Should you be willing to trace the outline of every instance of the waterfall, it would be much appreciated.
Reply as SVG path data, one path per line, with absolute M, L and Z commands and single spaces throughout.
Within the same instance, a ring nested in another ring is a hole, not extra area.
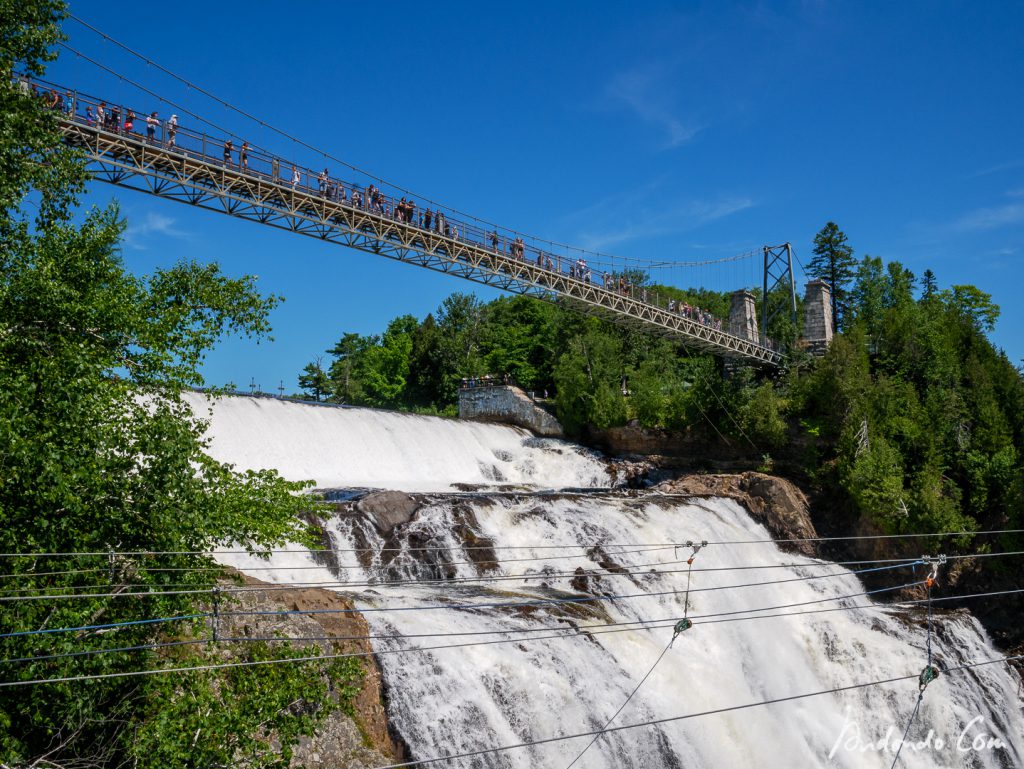
M 388 718 L 418 759 L 599 730 L 664 651 L 664 657 L 614 723 L 626 725 L 919 673 L 925 664 L 924 610 L 873 603 L 855 572 L 826 562 L 782 552 L 773 544 L 717 544 L 770 538 L 736 502 L 603 490 L 557 493 L 534 490 L 418 494 L 419 508 L 411 522 L 381 531 L 353 502 L 323 522 L 334 556 L 314 558 L 297 548 L 269 560 L 223 552 L 218 558 L 269 582 L 329 582 L 352 595 L 370 625 L 388 693 Z M 414 446 L 426 453 L 413 459 L 435 472 L 435 487 L 472 476 L 474 459 L 490 462 L 497 445 L 510 452 L 518 484 L 548 488 L 560 476 L 576 487 L 600 466 L 597 459 L 568 446 L 535 445 L 520 431 L 441 420 L 256 401 L 227 418 L 213 411 L 214 449 L 226 456 L 263 434 L 266 458 L 255 447 L 245 461 L 293 474 L 316 462 L 330 485 L 380 485 L 390 477 L 400 489 L 430 484 L 429 474 L 414 468 L 403 482 L 400 471 Z M 916 679 L 608 733 L 598 739 L 576 767 L 888 767 L 919 693 Z M 1001 664 L 941 675 L 926 691 L 910 738 L 923 744 L 903 748 L 900 767 L 970 766 L 987 768 L 1024 766 L 1024 728 L 1017 676 Z M 967 611 L 936 612 L 933 654 L 942 667 L 999 657 L 978 622 Z M 451 762 L 451 766 L 564 769 L 590 739 L 578 738 Z M 354 469 L 334 470 L 333 461 L 359 453 L 373 456 Z M 687 560 L 693 549 L 675 543 L 711 541 L 695 556 L 687 595 Z M 687 606 L 694 625 L 673 640 L 672 626 Z M 294 462 L 287 453 L 302 441 L 323 442 L 320 453 L 307 447 Z M 903 567 L 896 572 L 902 584 L 921 580 L 924 573 Z M 989 748 L 981 734 L 1002 740 Z
M 545 488 L 577 488 L 610 486 L 606 465 L 593 453 L 563 441 L 538 438 L 519 428 L 358 408 L 317 406 L 274 399 L 233 396 L 212 397 L 192 392 L 184 397 L 197 416 L 209 420 L 210 454 L 216 459 L 233 464 L 240 470 L 275 469 L 289 480 L 314 480 L 318 487 L 365 487 L 412 491 L 438 491 L 467 486 L 524 485 Z

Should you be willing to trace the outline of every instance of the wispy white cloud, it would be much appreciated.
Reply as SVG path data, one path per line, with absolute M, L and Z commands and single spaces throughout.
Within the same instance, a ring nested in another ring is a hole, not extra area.
M 1018 160 L 1013 160 L 991 166 L 977 171 L 968 175 L 966 178 L 971 179 L 998 173 L 1009 170 L 1019 168 L 1024 165 L 1024 161 Z
M 755 202 L 751 198 L 743 196 L 730 196 L 710 200 L 682 199 L 660 200 L 656 194 L 657 183 L 652 183 L 637 191 L 606 198 L 565 217 L 568 224 L 577 230 L 575 241 L 588 250 L 605 250 L 636 239 L 654 237 L 696 229 L 705 224 L 727 217 L 754 206 Z
M 139 218 L 128 216 L 128 227 L 124 237 L 125 246 L 144 251 L 154 236 L 181 239 L 188 238 L 188 233 L 177 228 L 177 221 L 171 217 L 152 211 L 148 211 Z
M 663 149 L 671 149 L 689 142 L 703 127 L 679 116 L 672 102 L 669 73 L 657 68 L 633 68 L 615 74 L 609 82 L 606 91 L 613 104 L 627 108 L 642 120 L 658 128 L 664 135 Z
M 955 231 L 976 231 L 989 230 L 1024 222 L 1024 202 L 1016 202 L 999 206 L 979 208 L 964 215 L 953 222 L 952 226 Z

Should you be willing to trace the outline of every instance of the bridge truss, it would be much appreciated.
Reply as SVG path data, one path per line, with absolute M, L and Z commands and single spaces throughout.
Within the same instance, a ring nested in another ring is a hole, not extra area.
M 279 178 L 277 164 L 270 175 L 223 162 L 207 153 L 205 139 L 200 151 L 170 145 L 165 141 L 149 141 L 140 134 L 108 130 L 74 116 L 62 115 L 58 122 L 66 143 L 84 151 L 92 176 L 103 181 L 323 240 L 542 300 L 566 304 L 582 312 L 680 342 L 685 346 L 731 360 L 767 367 L 781 366 L 785 358 L 778 350 L 704 324 L 643 300 L 645 296 L 626 295 L 577 275 L 522 259 L 463 237 L 451 237 L 346 201 L 333 200 L 306 187 L 290 185 Z

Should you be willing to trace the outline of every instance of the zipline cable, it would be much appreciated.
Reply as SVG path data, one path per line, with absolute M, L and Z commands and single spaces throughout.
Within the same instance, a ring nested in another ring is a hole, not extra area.
M 74 599 L 156 597 L 183 595 L 208 595 L 215 590 L 222 594 L 241 594 L 255 592 L 287 591 L 302 588 L 287 584 L 262 587 L 216 587 L 187 590 L 157 590 L 130 592 L 126 590 L 117 592 L 0 596 L 0 602 L 14 602 Z M 700 592 L 747 588 L 842 577 L 909 567 L 923 562 L 907 560 L 898 564 L 862 569 L 849 570 L 828 574 L 809 575 L 776 580 L 768 580 L 730 585 L 712 586 L 694 589 L 694 592 Z M 621 572 L 613 571 L 597 574 L 585 574 L 565 573 L 558 575 L 537 574 L 526 578 L 533 580 L 592 578 L 687 573 L 686 608 L 689 604 L 690 578 L 693 559 L 691 555 L 686 569 Z M 452 583 L 470 582 L 474 584 L 500 580 L 502 577 L 478 577 L 461 580 L 417 580 L 389 582 L 324 583 L 335 588 L 404 586 L 413 585 L 446 586 Z
M 819 696 L 856 690 L 914 679 L 917 675 L 906 675 L 886 679 L 854 684 L 822 690 L 785 696 L 738 705 L 724 707 L 693 713 L 610 727 L 603 732 L 615 732 L 708 716 Z M 374 769 L 400 769 L 491 754 L 510 750 L 536 746 L 601 734 L 602 730 L 595 730 L 564 735 L 497 747 L 404 762 L 377 767 Z M 956 672 L 975 668 L 991 664 L 1002 664 L 1012 661 L 1024 659 L 1024 654 L 992 660 L 984 660 L 963 664 L 948 668 L 946 672 Z
M 221 612 L 220 617 L 240 617 L 353 614 L 447 610 L 456 611 L 470 611 L 482 609 L 495 609 L 591 603 L 639 598 L 653 598 L 676 594 L 675 590 L 636 594 L 591 596 L 511 602 L 499 602 L 456 604 L 434 604 L 426 606 L 373 607 L 343 609 L 327 609 Z M 158 624 L 195 619 L 207 619 L 214 616 L 208 612 L 188 615 L 61 628 L 54 628 L 1 633 L 0 639 L 60 633 L 102 630 L 111 630 L 123 627 L 146 624 Z M 918 581 L 909 583 L 840 596 L 836 596 L 793 604 L 788 604 L 703 615 L 699 618 L 726 616 L 795 607 L 900 590 L 919 585 L 924 583 Z
M 197 550 L 158 551 L 152 550 L 124 551 L 8 552 L 0 553 L 0 558 L 74 557 L 108 557 L 112 554 L 121 556 L 200 555 L 236 555 L 265 556 L 277 553 L 289 554 L 376 553 L 428 552 L 437 551 L 584 549 L 619 547 L 641 548 L 635 552 L 674 549 L 682 545 L 682 541 L 653 543 L 618 543 L 610 542 L 493 546 L 427 546 L 387 548 L 288 549 L 276 548 L 245 550 L 219 550 L 214 552 Z M 995 530 L 929 532 L 890 534 L 758 539 L 744 540 L 708 540 L 708 545 L 751 545 L 812 543 L 858 541 L 878 541 L 948 537 L 969 537 L 985 535 L 1001 535 L 1024 534 L 1024 529 L 993 529 Z M 694 495 L 665 495 L 694 499 Z M 586 556 L 563 556 L 567 558 Z M 625 553 L 607 553 L 616 555 Z
M 566 768 L 570 769 L 577 763 L 601 735 L 605 734 L 608 728 L 612 723 L 625 708 L 646 681 L 653 673 L 669 649 L 673 647 L 675 639 L 683 632 L 691 628 L 692 624 L 688 617 L 691 572 L 693 561 L 702 548 L 707 546 L 707 541 L 695 544 L 691 541 L 685 544 L 693 551 L 687 561 L 688 566 L 683 618 L 674 626 L 672 636 L 655 661 L 629 694 L 625 700 L 616 711 L 605 723 L 601 729 L 572 761 Z
M 388 651 L 387 653 L 409 653 L 510 643 L 518 643 L 612 633 L 656 630 L 674 628 L 679 624 L 675 618 L 660 618 L 558 628 L 546 627 L 483 631 L 438 632 L 432 633 L 346 636 L 324 635 L 291 637 L 267 636 L 220 637 L 218 643 L 288 642 L 323 641 L 339 642 L 383 640 L 403 640 L 417 638 L 471 637 L 520 634 L 517 638 L 424 647 L 410 647 Z M 838 607 L 737 617 L 731 616 L 719 619 L 711 619 L 700 624 L 715 624 L 800 616 L 858 610 L 883 609 L 924 604 L 926 599 L 912 599 L 885 604 L 855 604 Z M 98 649 L 0 660 L 2 664 L 41 661 L 101 654 L 151 650 L 188 645 L 210 644 L 210 639 L 202 638 L 104 649 Z M 931 599 L 936 602 L 999 596 L 1024 593 L 1024 589 L 958 595 Z M 8 682 L 2 685 L 15 686 L 25 683 L 51 683 L 55 681 L 48 679 L 29 682 Z M 282 659 L 277 662 L 304 661 L 332 658 L 319 656 L 300 659 Z M 155 669 L 153 673 L 172 672 L 181 668 Z M 373 657 L 374 652 L 347 655 Z M 533 635 L 531 634 L 555 631 L 554 635 Z
M 263 592 L 310 588 L 373 587 L 395 585 L 441 585 L 467 583 L 543 579 L 554 579 L 579 576 L 576 572 L 538 572 L 509 575 L 440 578 L 352 581 L 339 580 L 319 581 L 303 581 L 231 588 L 234 593 Z M 743 571 L 788 568 L 842 567 L 875 564 L 905 564 L 913 562 L 911 558 L 835 561 L 813 561 L 806 563 L 783 563 L 696 568 L 693 573 Z M 242 567 L 228 566 L 164 568 L 133 565 L 132 570 L 148 574 L 184 572 L 191 573 L 241 571 L 248 575 L 252 572 L 308 570 L 324 570 L 332 567 L 301 565 L 279 565 L 263 567 L 246 566 Z M 679 570 L 659 570 L 646 568 L 664 565 L 673 565 L 684 562 L 675 560 L 624 565 L 639 571 L 611 571 L 583 576 L 596 577 L 678 573 Z M 0 574 L 0 578 L 14 578 L 93 573 L 107 573 L 110 569 L 84 569 L 52 572 L 29 572 Z M 973 553 L 946 556 L 948 560 L 1000 557 L 1024 555 L 1024 551 L 1005 551 L 1001 552 Z M 8 592 L 17 593 L 44 589 L 51 590 L 92 589 L 97 585 L 76 585 L 27 588 L 10 588 Z M 129 583 L 121 586 L 128 588 L 146 588 L 157 584 L 165 588 L 189 588 L 192 583 Z M 339 569 L 363 569 L 358 565 L 339 565 Z M 444 562 L 439 565 L 476 564 L 471 562 Z M 551 560 L 589 556 L 554 556 Z M 855 574 L 862 570 L 852 569 Z

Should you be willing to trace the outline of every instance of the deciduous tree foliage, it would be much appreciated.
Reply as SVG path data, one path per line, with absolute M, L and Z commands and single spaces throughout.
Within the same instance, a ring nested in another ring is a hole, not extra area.
M 87 212 L 75 225 L 76 196 L 86 175 L 78 156 L 61 147 L 52 119 L 36 96 L 11 81 L 14 70 L 41 75 L 57 38 L 64 9 L 54 1 L 0 2 L 0 111 L 0 529 L 0 552 L 25 554 L 1 559 L 5 591 L 29 598 L 70 592 L 118 593 L 112 597 L 29 600 L 2 604 L 0 681 L 17 681 L 98 675 L 172 665 L 182 659 L 142 647 L 157 642 L 206 636 L 202 623 L 187 618 L 208 609 L 209 596 L 145 594 L 172 584 L 201 591 L 212 586 L 218 570 L 205 552 L 226 541 L 253 550 L 306 536 L 299 514 L 312 505 L 298 493 L 305 485 L 285 482 L 273 472 L 238 473 L 206 456 L 203 425 L 180 400 L 182 389 L 203 384 L 197 369 L 208 352 L 225 333 L 262 337 L 270 331 L 266 316 L 280 299 L 258 295 L 252 277 L 228 278 L 216 266 L 184 261 L 143 278 L 126 273 L 118 252 L 123 226 L 116 207 Z M 162 766 L 209 766 L 241 760 L 252 765 L 277 765 L 295 737 L 295 714 L 279 707 L 267 687 L 278 686 L 298 697 L 323 695 L 328 684 L 317 668 L 294 666 L 290 671 L 245 673 L 245 697 L 234 698 L 213 678 L 162 676 L 75 681 L 0 688 L 0 764 L 21 766 L 45 758 L 47 765 L 162 765 L 152 759 L 177 738 L 178 724 L 157 720 L 163 708 L 186 710 L 185 694 L 215 703 L 220 718 L 239 725 L 251 723 L 238 709 L 243 702 L 263 715 L 263 727 L 284 737 L 278 750 L 265 740 L 213 743 L 197 763 L 185 754 Z M 298 652 L 279 648 L 245 651 L 248 655 L 289 656 Z M 143 618 L 186 618 L 153 624 L 128 624 Z M 200 646 L 187 659 L 209 658 Z

